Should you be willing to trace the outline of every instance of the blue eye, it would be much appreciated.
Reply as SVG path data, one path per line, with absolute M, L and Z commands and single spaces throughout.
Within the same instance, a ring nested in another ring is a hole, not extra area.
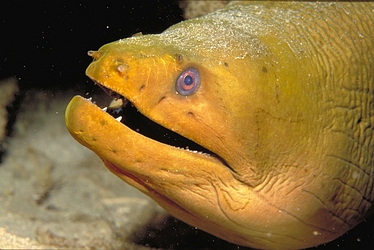
M 199 74 L 197 70 L 193 68 L 188 68 L 180 74 L 181 75 L 177 78 L 176 85 L 176 91 L 180 94 L 185 96 L 190 95 L 196 92 L 200 84 L 200 78 Z

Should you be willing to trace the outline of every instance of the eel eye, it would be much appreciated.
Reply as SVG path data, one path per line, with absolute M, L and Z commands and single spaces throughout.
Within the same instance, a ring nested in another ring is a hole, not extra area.
M 181 75 L 177 78 L 176 85 L 176 91 L 180 94 L 185 96 L 190 95 L 196 92 L 200 84 L 200 78 L 199 74 L 197 70 L 193 68 L 188 68 L 180 74 Z

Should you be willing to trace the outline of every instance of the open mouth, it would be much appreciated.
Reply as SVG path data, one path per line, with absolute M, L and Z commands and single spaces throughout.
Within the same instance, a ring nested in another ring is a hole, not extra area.
M 94 82 L 98 85 L 110 96 L 113 100 L 109 106 L 103 109 L 105 111 L 113 117 L 128 127 L 136 132 L 159 142 L 179 148 L 197 153 L 210 155 L 220 159 L 223 163 L 224 162 L 222 159 L 209 150 L 194 142 L 162 126 L 151 120 L 139 112 L 135 106 L 127 99 L 123 96 L 103 86 L 99 82 Z

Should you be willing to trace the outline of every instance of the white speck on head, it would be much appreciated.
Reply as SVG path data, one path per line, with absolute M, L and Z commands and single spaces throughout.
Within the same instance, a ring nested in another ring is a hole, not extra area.
M 313 231 L 313 235 L 317 236 L 320 235 L 321 235 L 321 233 L 317 231 Z

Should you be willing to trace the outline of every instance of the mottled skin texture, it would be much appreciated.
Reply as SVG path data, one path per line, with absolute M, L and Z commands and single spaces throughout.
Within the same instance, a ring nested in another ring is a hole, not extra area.
M 150 196 L 173 215 L 188 223 L 229 241 L 242 245 L 258 248 L 287 249 L 313 246 L 333 240 L 363 220 L 373 204 L 374 104 L 373 62 L 374 6 L 371 2 L 353 3 L 309 3 L 253 2 L 231 3 L 224 9 L 204 17 L 183 22 L 170 28 L 162 34 L 138 36 L 107 44 L 92 54 L 95 60 L 87 69 L 88 77 L 124 96 L 135 105 L 140 112 L 154 121 L 198 143 L 221 157 L 227 165 L 215 157 L 194 153 L 152 140 L 128 128 L 85 99 L 75 96 L 66 110 L 66 124 L 73 137 L 99 155 L 110 170 L 122 179 Z M 174 83 L 182 71 L 189 67 L 197 68 L 201 77 L 201 84 L 197 92 L 189 96 L 177 95 Z

